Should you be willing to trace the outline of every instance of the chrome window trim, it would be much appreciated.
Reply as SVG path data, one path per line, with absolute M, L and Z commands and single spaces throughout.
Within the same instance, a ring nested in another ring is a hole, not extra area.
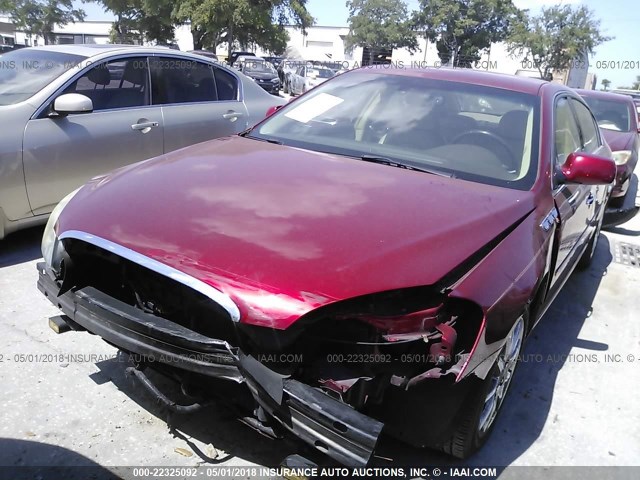
M 193 289 L 209 298 L 224 308 L 229 314 L 232 320 L 237 323 L 240 319 L 240 312 L 237 306 L 230 297 L 217 289 L 187 274 L 165 264 L 134 251 L 128 248 L 98 236 L 84 232 L 75 230 L 70 230 L 62 233 L 58 238 L 62 240 L 69 238 L 81 240 L 113 253 L 117 255 L 142 266 Z

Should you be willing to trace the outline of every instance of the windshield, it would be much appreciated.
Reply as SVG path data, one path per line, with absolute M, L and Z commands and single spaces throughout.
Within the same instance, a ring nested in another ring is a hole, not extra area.
M 4 54 L 0 59 L 0 105 L 12 105 L 28 99 L 69 69 L 74 67 L 87 57 L 82 56 L 26 48 Z
M 277 73 L 273 67 L 268 62 L 260 61 L 245 61 L 243 67 L 243 73 L 247 74 L 260 73 L 266 73 L 270 74 L 277 75 Z
M 627 132 L 631 130 L 630 114 L 629 109 L 626 103 L 590 97 L 583 97 L 586 103 L 588 104 L 596 119 L 600 128 L 610 130 Z
M 330 78 L 334 76 L 335 72 L 329 69 L 308 69 L 307 76 L 311 77 L 324 78 Z
M 501 89 L 454 82 L 447 82 L 411 76 L 382 74 L 375 72 L 353 71 L 322 84 L 282 109 L 251 132 L 249 136 L 306 149 L 360 158 L 378 156 L 408 165 L 474 181 L 526 190 L 532 186 L 537 174 L 539 98 L 535 96 Z

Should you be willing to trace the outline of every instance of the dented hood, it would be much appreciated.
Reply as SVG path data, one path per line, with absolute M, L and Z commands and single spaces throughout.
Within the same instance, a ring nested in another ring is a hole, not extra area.
M 72 199 L 58 221 L 58 233 L 73 229 L 96 235 L 129 248 L 201 280 L 229 295 L 240 308 L 242 322 L 286 329 L 303 314 L 322 305 L 345 298 L 397 288 L 432 284 L 533 209 L 532 193 L 479 184 L 242 138 L 234 137 L 203 143 L 128 167 L 91 182 Z

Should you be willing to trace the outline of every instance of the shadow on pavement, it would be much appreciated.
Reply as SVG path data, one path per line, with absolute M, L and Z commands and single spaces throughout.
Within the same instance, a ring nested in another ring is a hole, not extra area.
M 173 436 L 184 441 L 195 455 L 203 462 L 214 465 L 224 462 L 233 457 L 239 457 L 245 461 L 268 466 L 278 466 L 286 456 L 297 453 L 316 456 L 318 461 L 322 461 L 322 455 L 316 454 L 303 444 L 291 439 L 274 440 L 261 434 L 240 422 L 225 402 L 216 403 L 196 412 L 188 414 L 170 414 L 140 383 L 137 379 L 125 374 L 125 369 L 132 365 L 127 354 L 120 352 L 116 358 L 97 363 L 99 370 L 99 378 L 92 378 L 98 383 L 111 382 L 137 404 L 153 415 L 167 422 L 167 430 Z M 177 403 L 188 404 L 188 400 L 183 396 L 178 385 L 163 375 L 148 369 L 144 371 L 163 393 Z M 233 398 L 233 392 L 228 392 L 229 398 Z
M 31 480 L 35 479 L 48 480 L 84 480 L 88 479 L 103 480 L 116 480 L 120 477 L 86 457 L 65 448 L 49 444 L 32 441 L 4 438 L 0 438 L 0 477 L 15 480 Z
M 5 239 L 0 240 L 0 268 L 27 262 L 41 257 L 41 243 L 44 226 L 39 226 L 9 234 Z

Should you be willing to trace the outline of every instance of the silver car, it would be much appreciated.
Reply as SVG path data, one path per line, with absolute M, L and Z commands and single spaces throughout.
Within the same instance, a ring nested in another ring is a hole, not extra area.
M 263 118 L 270 107 L 284 104 L 285 100 L 270 95 L 243 74 L 204 57 L 163 48 L 104 45 L 63 45 L 20 49 L 0 56 L 0 233 L 0 239 L 12 231 L 44 222 L 58 201 L 91 178 L 120 167 L 203 141 L 240 132 Z
M 295 72 L 289 75 L 289 93 L 292 95 L 302 94 L 314 87 L 335 76 L 335 72 L 326 67 L 309 64 L 299 66 Z

